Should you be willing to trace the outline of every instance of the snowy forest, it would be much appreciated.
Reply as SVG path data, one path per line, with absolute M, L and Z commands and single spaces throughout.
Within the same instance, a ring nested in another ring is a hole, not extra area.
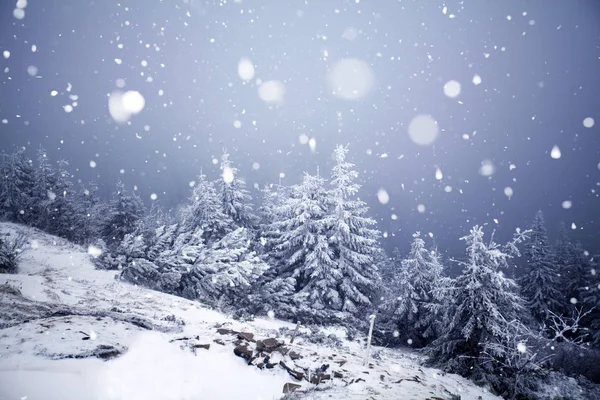
M 496 243 L 493 230 L 475 225 L 459 239 L 464 243 L 464 257 L 447 260 L 427 236 L 416 232 L 407 253 L 396 248 L 390 256 L 380 247 L 380 234 L 365 202 L 358 197 L 360 177 L 350 160 L 348 146 L 336 146 L 330 172 L 305 173 L 301 182 L 291 186 L 271 183 L 260 190 L 260 198 L 253 199 L 228 152 L 223 152 L 220 163 L 221 176 L 210 178 L 200 172 L 191 189 L 188 200 L 172 215 L 161 209 L 155 201 L 148 210 L 137 193 L 118 181 L 110 199 L 99 198 L 95 184 L 82 185 L 74 183 L 66 161 L 51 162 L 43 148 L 38 148 L 36 161 L 29 159 L 21 148 L 11 154 L 2 154 L 0 195 L 1 217 L 6 221 L 28 225 L 88 247 L 97 269 L 119 270 L 118 279 L 196 301 L 243 320 L 262 315 L 304 324 L 343 325 L 355 332 L 367 329 L 368 316 L 375 313 L 377 320 L 374 342 L 381 345 L 420 348 L 427 354 L 429 364 L 491 386 L 494 392 L 512 399 L 534 393 L 543 376 L 554 370 L 597 380 L 600 373 L 600 279 L 596 276 L 597 258 L 570 239 L 564 225 L 555 244 L 549 241 L 542 210 L 534 216 L 528 230 L 517 230 L 509 243 Z M 18 254 L 26 241 L 9 237 L 1 241 L 0 271 L 13 274 L 18 271 Z M 461 275 L 451 276 L 447 271 L 451 262 L 460 265 Z
M 600 1 L 554 2 L 512 0 L 385 0 L 168 0 L 37 1 L 15 0 L 0 2 L 0 399 L 43 400 L 393 400 L 600 400 L 600 222 Z

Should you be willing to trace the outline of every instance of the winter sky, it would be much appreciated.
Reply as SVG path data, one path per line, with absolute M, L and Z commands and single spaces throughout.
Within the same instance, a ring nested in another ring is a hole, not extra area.
M 505 239 L 518 227 L 526 228 L 538 208 L 544 211 L 552 238 L 561 219 L 591 251 L 599 251 L 600 204 L 600 3 L 596 0 L 561 1 L 483 0 L 446 1 L 347 0 L 265 1 L 131 0 L 119 1 L 0 1 L 0 150 L 11 151 L 14 145 L 27 146 L 31 155 L 41 143 L 53 159 L 68 158 L 73 174 L 83 181 L 96 180 L 108 194 L 117 178 L 137 188 L 148 205 L 153 193 L 164 207 L 175 207 L 189 195 L 189 184 L 202 169 L 211 179 L 219 176 L 218 164 L 212 163 L 226 146 L 250 187 L 270 182 L 299 183 L 303 172 L 330 174 L 332 148 L 338 143 L 350 145 L 350 159 L 357 164 L 364 187 L 361 192 L 386 235 L 385 246 L 406 248 L 413 231 L 432 232 L 442 250 L 460 251 L 459 239 L 473 224 L 487 224 Z M 114 92 L 138 91 L 121 98 L 114 94 L 117 106 L 109 111 L 109 95 Z M 122 104 L 139 113 L 123 116 Z

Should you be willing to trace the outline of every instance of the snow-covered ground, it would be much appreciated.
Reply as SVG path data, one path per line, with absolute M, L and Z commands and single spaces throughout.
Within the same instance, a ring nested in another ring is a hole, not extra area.
M 95 270 L 85 249 L 32 229 L 10 224 L 0 224 L 0 231 L 22 231 L 27 233 L 31 247 L 23 254 L 19 275 L 0 275 L 0 309 L 0 336 L 0 400 L 17 399 L 37 400 L 135 399 L 220 399 L 271 400 L 280 398 L 285 383 L 297 383 L 305 390 L 314 386 L 305 380 L 297 381 L 282 368 L 258 369 L 233 354 L 233 343 L 215 331 L 220 326 L 240 332 L 250 332 L 260 338 L 275 337 L 286 342 L 286 346 L 302 355 L 302 359 L 294 361 L 293 368 L 312 370 L 323 364 L 331 365 L 329 372 L 336 372 L 339 376 L 319 385 L 329 390 L 310 393 L 307 398 L 382 399 L 449 399 L 449 393 L 459 394 L 462 399 L 499 399 L 463 378 L 420 366 L 416 355 L 401 351 L 373 347 L 372 352 L 379 355 L 368 368 L 363 366 L 363 342 L 343 340 L 343 346 L 335 348 L 311 343 L 300 338 L 293 345 L 277 334 L 280 327 L 295 328 L 292 324 L 272 319 L 259 319 L 249 322 L 240 322 L 191 301 L 115 280 L 116 272 Z M 195 343 L 212 344 L 208 350 L 199 349 L 194 353 L 173 339 L 196 336 Z M 323 328 L 323 332 L 343 335 L 343 329 Z M 214 339 L 223 339 L 226 345 L 215 344 Z M 5 284 L 20 291 L 14 294 Z

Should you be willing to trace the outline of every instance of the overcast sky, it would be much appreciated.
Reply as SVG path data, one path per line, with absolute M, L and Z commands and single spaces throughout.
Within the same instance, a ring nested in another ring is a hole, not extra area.
M 202 168 L 213 179 L 220 175 L 214 160 L 225 146 L 249 185 L 277 182 L 282 172 L 286 184 L 299 183 L 302 172 L 329 174 L 332 150 L 337 143 L 348 145 L 364 186 L 360 196 L 369 203 L 390 248 L 396 245 L 406 250 L 413 231 L 432 232 L 440 248 L 455 253 L 461 249 L 458 240 L 473 224 L 486 224 L 505 240 L 517 227 L 526 228 L 537 209 L 543 209 L 552 237 L 560 220 L 574 228 L 571 235 L 592 250 L 600 250 L 600 7 L 598 0 L 558 1 L 412 1 L 372 0 L 240 1 L 154 0 L 96 1 L 32 0 L 26 5 L 22 1 L 0 1 L 0 149 L 10 151 L 15 145 L 26 146 L 31 155 L 41 143 L 52 159 L 67 158 L 77 179 L 97 181 L 108 194 L 117 178 L 137 187 L 147 204 L 154 192 L 163 206 L 172 207 L 183 202 L 189 193 L 189 183 Z M 377 193 L 384 188 L 390 201 L 382 205 Z M 113 92 L 139 91 L 124 98 Z M 437 137 L 429 137 L 428 129 L 438 130 Z M 111 92 L 116 106 L 109 110 Z

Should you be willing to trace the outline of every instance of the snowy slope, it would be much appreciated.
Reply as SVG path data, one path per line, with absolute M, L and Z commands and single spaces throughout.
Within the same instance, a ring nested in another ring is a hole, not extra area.
M 28 235 L 31 246 L 23 256 L 20 275 L 0 275 L 0 289 L 0 331 L 0 399 L 60 399 L 64 400 L 105 399 L 254 399 L 271 400 L 281 398 L 284 383 L 297 383 L 305 390 L 315 386 L 305 380 L 297 381 L 282 368 L 258 369 L 233 354 L 233 337 L 216 333 L 217 326 L 240 332 L 250 332 L 260 338 L 277 337 L 303 358 L 291 363 L 289 357 L 284 360 L 295 369 L 312 370 L 326 363 L 339 376 L 318 385 L 329 389 L 322 392 L 311 392 L 307 398 L 382 399 L 425 399 L 435 397 L 448 400 L 450 393 L 460 394 L 463 399 L 498 399 L 463 378 L 418 366 L 418 357 L 402 351 L 374 348 L 372 352 L 381 355 L 368 367 L 363 367 L 363 344 L 344 340 L 343 347 L 331 348 L 299 340 L 291 346 L 288 338 L 279 337 L 277 330 L 282 327 L 294 328 L 291 324 L 277 320 L 263 319 L 243 323 L 187 300 L 115 280 L 116 272 L 95 270 L 85 249 L 32 229 L 10 224 L 0 224 L 0 231 L 23 231 Z M 199 349 L 194 354 L 180 345 L 184 342 L 170 340 L 196 336 L 193 343 L 211 344 L 209 350 Z M 344 330 L 327 328 L 327 334 Z M 225 345 L 214 344 L 217 338 Z

